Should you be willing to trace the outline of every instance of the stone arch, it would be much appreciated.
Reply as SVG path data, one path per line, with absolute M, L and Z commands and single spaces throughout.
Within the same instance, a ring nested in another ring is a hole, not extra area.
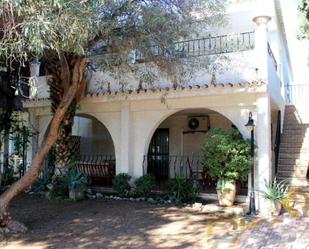
M 135 177 L 137 177 L 143 174 L 144 155 L 147 154 L 150 142 L 155 131 L 161 123 L 169 117 L 178 112 L 191 109 L 206 109 L 214 111 L 223 116 L 236 126 L 244 138 L 249 138 L 249 133 L 246 129 L 244 125 L 248 120 L 249 107 L 247 106 L 242 107 L 236 106 L 213 106 L 201 103 L 198 105 L 194 104 L 181 103 L 175 102 L 175 107 L 169 106 L 169 108 L 165 108 L 160 110 L 156 110 L 139 113 L 139 114 L 135 116 L 135 124 L 136 124 L 134 137 L 135 137 L 134 145 L 135 150 L 134 155 L 134 171 L 133 173 Z
M 148 173 L 153 174 L 160 183 L 164 182 L 168 177 L 172 177 L 178 174 L 184 174 L 189 177 L 193 171 L 197 172 L 201 170 L 199 162 L 200 154 L 200 149 L 204 139 L 204 133 L 209 129 L 205 123 L 210 124 L 212 128 L 216 127 L 227 128 L 234 126 L 238 129 L 244 138 L 247 138 L 249 134 L 244 125 L 247 121 L 248 115 L 247 109 L 243 109 L 231 106 L 223 108 L 191 107 L 172 109 L 160 111 L 156 111 L 152 113 L 152 120 L 148 120 L 147 124 L 144 124 L 144 128 L 148 125 L 147 131 L 144 129 L 143 135 L 147 134 L 143 140 L 138 142 L 143 144 L 142 152 L 138 150 L 140 154 L 136 156 L 143 156 L 143 163 L 137 163 L 135 165 L 142 165 L 143 174 Z M 189 117 L 193 117 L 195 114 L 204 120 L 209 119 L 202 125 L 206 128 L 201 127 L 201 120 L 200 123 L 201 131 L 192 134 L 187 126 L 187 121 Z M 241 194 L 247 194 L 247 186 L 239 184 L 239 190 Z M 211 188 L 215 185 L 205 178 L 198 179 L 204 184 L 207 180 Z M 152 141 L 153 136 L 158 128 L 163 129 L 158 131 L 160 135 Z M 167 136 L 169 142 L 163 144 L 157 141 L 164 141 Z M 135 176 L 141 175 L 140 169 L 136 169 Z M 168 129 L 168 134 L 162 137 L 161 133 Z M 142 160 L 137 158 L 137 162 Z M 182 163 L 178 160 L 183 160 Z M 168 150 L 164 148 L 169 148 Z
M 80 111 L 76 113 L 79 116 L 86 116 L 94 118 L 102 124 L 108 131 L 112 139 L 114 148 L 116 164 L 116 175 L 119 170 L 121 162 L 121 158 L 120 131 L 121 128 L 120 123 L 120 117 L 118 113 L 114 113 L 96 112 L 80 112 Z
M 81 121 L 76 118 L 82 118 L 86 120 L 91 120 L 89 123 L 91 122 L 92 127 L 92 133 L 95 132 L 97 131 L 95 130 L 99 130 L 100 134 L 97 135 L 105 134 L 106 136 L 105 140 L 107 140 L 107 143 L 111 145 L 112 148 L 108 148 L 109 155 L 110 154 L 115 154 L 115 143 L 112 135 L 107 126 L 103 122 L 93 115 L 92 115 L 88 113 L 78 113 L 75 115 L 75 119 L 76 117 L 73 127 L 73 132 L 78 132 L 74 130 L 76 123 L 77 120 L 79 123 L 78 125 L 80 125 L 80 122 Z M 91 150 L 96 149 L 96 151 L 100 151 L 98 154 L 102 153 L 98 148 L 100 145 L 99 143 L 98 146 L 93 146 L 92 145 Z M 97 136 L 93 136 L 90 138 L 95 139 L 93 138 L 98 138 Z M 104 141 L 102 139 L 98 141 L 100 142 Z M 92 154 L 96 154 L 97 153 L 90 153 Z M 93 135 L 95 134 L 90 134 Z

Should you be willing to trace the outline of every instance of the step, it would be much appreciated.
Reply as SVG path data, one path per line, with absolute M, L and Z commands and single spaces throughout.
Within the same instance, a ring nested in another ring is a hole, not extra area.
M 298 153 L 309 154 L 309 147 L 305 148 L 299 147 L 300 148 L 294 147 L 289 147 L 288 145 L 282 146 L 280 144 L 280 153 Z
M 296 159 L 305 160 L 309 160 L 309 156 L 308 154 L 300 153 L 280 153 L 279 155 L 279 159 Z
M 285 180 L 290 186 L 297 187 L 308 187 L 309 185 L 308 179 L 306 178 L 297 178 L 293 177 L 289 178 L 285 177 L 277 176 L 277 180 L 280 181 Z
M 298 169 L 294 170 L 282 170 L 282 168 L 279 169 L 281 170 L 278 170 L 277 176 L 280 177 L 297 178 L 306 178 L 307 172 L 307 166 L 306 168 L 304 167 L 299 167 Z
M 303 167 L 308 166 L 309 162 L 309 160 L 297 159 L 291 159 L 283 158 L 279 158 L 278 165 L 279 163 L 279 167 L 285 165 L 294 165 L 298 167 L 299 166 Z
M 298 172 L 305 175 L 305 177 L 307 176 L 308 168 L 308 166 L 304 166 L 288 165 L 279 165 L 278 168 L 278 172 L 283 171 L 285 171 Z
M 281 138 L 281 142 L 284 143 L 290 143 L 290 144 L 292 143 L 296 145 L 301 146 L 303 145 L 308 146 L 309 144 L 309 137 L 297 137 L 297 135 L 295 136 L 291 135 L 289 136 L 282 136 Z
M 286 129 L 305 129 L 309 128 L 309 125 L 307 124 L 301 123 L 294 121 L 296 122 L 288 121 L 284 121 L 284 123 L 283 128 Z
M 283 148 L 292 148 L 299 149 L 299 150 L 303 148 L 305 149 L 309 149 L 309 144 L 297 143 L 281 142 L 280 143 L 280 149 Z
M 286 138 L 290 138 L 294 140 L 297 140 L 304 141 L 304 140 L 309 142 L 309 133 L 307 134 L 301 134 L 303 135 L 295 134 L 287 134 L 283 133 L 281 136 L 281 139 Z
M 289 189 L 289 191 L 297 192 L 302 193 L 309 193 L 309 186 L 304 186 L 300 187 L 294 186 L 290 186 Z
M 309 131 L 309 126 L 307 125 L 299 124 L 295 124 L 297 125 L 285 125 L 283 131 L 290 131 L 288 130 L 299 131 L 305 132 Z
M 307 127 L 306 129 L 299 128 L 295 129 L 289 128 L 288 129 L 284 129 L 282 136 L 283 135 L 298 135 L 307 136 L 309 135 L 309 131 Z

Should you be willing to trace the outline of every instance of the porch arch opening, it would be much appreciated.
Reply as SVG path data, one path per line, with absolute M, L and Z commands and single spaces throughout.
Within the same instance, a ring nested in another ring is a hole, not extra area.
M 74 124 L 72 128 L 72 141 L 74 141 L 77 155 L 75 165 L 77 169 L 87 175 L 89 180 L 89 184 L 99 186 L 111 186 L 113 177 L 115 176 L 116 168 L 115 170 L 116 165 L 115 148 L 113 139 L 109 131 L 105 125 L 94 116 L 87 114 L 76 114 L 74 118 Z
M 155 175 L 158 189 L 165 188 L 168 179 L 173 178 L 178 175 L 188 178 L 192 178 L 196 180 L 199 186 L 201 192 L 215 192 L 216 179 L 209 176 L 201 164 L 201 154 L 200 156 L 201 147 L 204 141 L 205 134 L 212 128 L 220 128 L 224 129 L 233 128 L 238 129 L 236 125 L 232 121 L 222 114 L 216 111 L 206 108 L 191 108 L 175 112 L 162 119 L 154 129 L 146 144 L 143 167 L 143 174 Z M 237 183 L 237 189 L 239 194 L 247 194 L 247 182 L 243 183 Z

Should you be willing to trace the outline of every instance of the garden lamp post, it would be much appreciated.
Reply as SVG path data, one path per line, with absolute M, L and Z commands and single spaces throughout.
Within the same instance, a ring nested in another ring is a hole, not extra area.
M 245 126 L 251 134 L 251 188 L 250 195 L 249 212 L 246 214 L 251 215 L 255 215 L 257 214 L 255 204 L 255 198 L 254 179 L 254 128 L 255 126 L 254 121 L 252 117 L 252 113 L 250 111 L 249 116 L 249 118 L 247 124 L 245 124 Z

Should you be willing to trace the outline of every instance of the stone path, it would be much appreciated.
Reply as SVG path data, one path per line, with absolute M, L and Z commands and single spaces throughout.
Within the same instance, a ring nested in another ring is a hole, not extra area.
M 267 219 L 261 219 L 250 224 L 244 233 L 239 236 L 235 246 L 237 248 L 264 249 L 309 249 L 309 217 L 295 218 L 287 216 L 277 218 Z

